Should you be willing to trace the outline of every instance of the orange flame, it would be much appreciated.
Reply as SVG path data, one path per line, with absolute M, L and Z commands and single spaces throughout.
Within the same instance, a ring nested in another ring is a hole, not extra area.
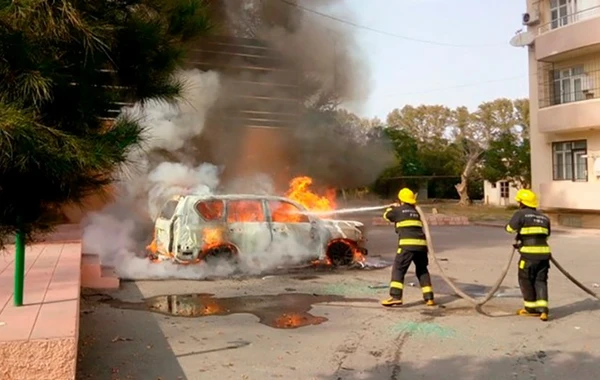
M 336 205 L 336 193 L 335 189 L 328 189 L 323 197 L 313 192 L 310 188 L 313 182 L 312 178 L 306 176 L 302 176 L 292 179 L 289 185 L 290 187 L 286 194 L 286 197 L 302 205 L 311 211 L 330 211 L 335 209 Z
M 264 210 L 262 202 L 259 200 L 230 200 L 228 203 L 227 223 L 246 222 L 265 222 Z
M 153 234 L 153 238 L 152 242 L 145 248 L 149 251 L 153 254 L 154 254 L 158 252 L 158 248 L 156 238 L 156 232 L 154 229 Z
M 223 312 L 223 308 L 216 302 L 211 302 L 206 304 L 205 303 L 202 315 L 212 315 L 219 314 Z
M 319 324 L 325 321 L 326 319 L 322 317 L 315 317 L 307 315 L 303 315 L 298 313 L 285 313 L 280 316 L 274 320 L 274 326 L 278 328 L 296 328 L 308 325 Z
M 310 211 L 330 211 L 335 209 L 336 205 L 336 194 L 335 189 L 328 189 L 324 195 L 318 195 L 310 189 L 313 182 L 312 178 L 305 176 L 294 177 L 290 182 L 289 188 L 285 195 L 289 199 L 303 206 Z M 306 216 L 298 213 L 298 210 L 293 206 L 289 204 L 277 202 L 270 202 L 272 213 L 273 221 L 282 223 L 307 221 Z
M 154 230 L 153 233 L 153 239 L 150 244 L 146 246 L 146 250 L 149 251 L 148 256 L 152 262 L 157 263 L 161 262 L 162 261 L 161 254 L 163 257 L 174 257 L 173 253 L 168 252 L 170 253 L 159 254 L 159 247 L 157 241 L 156 234 L 156 230 Z
M 205 228 L 203 231 L 203 241 L 205 245 L 211 247 L 211 246 L 215 246 L 223 242 L 223 230 L 218 228 Z
M 330 261 L 329 257 L 324 257 L 322 260 L 318 259 L 312 261 L 311 264 L 311 265 L 316 266 L 331 266 L 332 264 L 331 259 Z
M 355 263 L 364 263 L 366 262 L 366 258 L 362 253 L 362 252 L 357 249 L 354 249 L 353 252 L 353 259 Z

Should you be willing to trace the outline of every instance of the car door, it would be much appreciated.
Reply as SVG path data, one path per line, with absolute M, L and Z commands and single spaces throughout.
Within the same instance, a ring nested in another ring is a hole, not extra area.
M 155 240 L 157 252 L 163 254 L 169 254 L 173 252 L 173 223 L 176 216 L 175 212 L 178 204 L 178 200 L 168 200 L 163 207 L 160 214 L 155 223 Z
M 267 220 L 264 201 L 261 199 L 229 199 L 226 206 L 227 212 L 226 216 L 230 241 L 239 249 L 242 254 L 262 253 L 267 250 L 271 243 L 271 233 Z
M 271 222 L 271 230 L 273 234 L 273 247 L 282 251 L 282 254 L 290 255 L 301 259 L 318 258 L 321 250 L 320 237 L 316 221 L 312 221 L 308 215 L 301 209 L 293 203 L 280 200 L 267 200 L 269 215 L 269 219 Z

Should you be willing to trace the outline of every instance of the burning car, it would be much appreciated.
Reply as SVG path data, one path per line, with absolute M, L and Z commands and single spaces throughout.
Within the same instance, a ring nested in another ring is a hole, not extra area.
M 155 223 L 154 239 L 149 248 L 150 258 L 156 261 L 169 260 L 181 264 L 190 264 L 220 258 L 230 259 L 249 253 L 273 250 L 275 254 L 290 254 L 289 249 L 302 249 L 309 253 L 309 259 L 337 266 L 344 266 L 363 262 L 368 252 L 364 246 L 366 239 L 363 223 L 356 221 L 333 220 L 317 217 L 301 204 L 285 197 L 262 195 L 186 195 L 167 201 Z

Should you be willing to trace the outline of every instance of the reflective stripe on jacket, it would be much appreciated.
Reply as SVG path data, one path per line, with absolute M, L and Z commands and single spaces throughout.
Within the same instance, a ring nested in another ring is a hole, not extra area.
M 406 204 L 396 207 L 391 207 L 385 210 L 383 217 L 387 220 L 395 225 L 395 232 L 399 235 L 398 248 L 398 253 L 400 253 L 404 250 L 427 250 L 427 243 L 424 231 L 423 230 L 423 224 L 417 211 L 415 206 Z
M 510 233 L 517 233 L 517 238 L 521 246 L 519 251 L 522 255 L 527 256 L 533 259 L 545 259 L 551 252 L 547 239 L 551 234 L 551 226 L 550 219 L 539 211 L 531 208 L 524 208 L 517 211 L 506 226 L 506 231 Z

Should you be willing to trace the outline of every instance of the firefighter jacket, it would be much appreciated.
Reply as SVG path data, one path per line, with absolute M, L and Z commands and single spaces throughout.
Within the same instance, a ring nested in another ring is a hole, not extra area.
M 390 207 L 385 210 L 383 217 L 390 222 L 394 223 L 396 232 L 399 236 L 398 249 L 398 253 L 402 253 L 402 250 L 419 251 L 427 251 L 427 244 L 426 237 L 423 230 L 423 224 L 417 211 L 414 205 L 405 204 L 397 207 Z
M 539 260 L 548 259 L 551 252 L 547 240 L 551 233 L 551 224 L 549 218 L 536 209 L 530 208 L 523 208 L 515 212 L 515 213 L 505 228 L 508 233 L 517 233 L 517 240 L 519 243 L 519 252 L 524 258 L 532 260 Z

